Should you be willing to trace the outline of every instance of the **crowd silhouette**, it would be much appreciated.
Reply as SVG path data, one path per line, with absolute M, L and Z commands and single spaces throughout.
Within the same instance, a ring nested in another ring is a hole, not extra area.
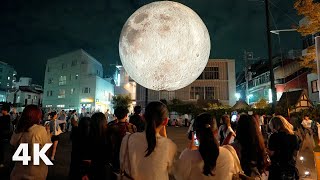
M 264 118 L 266 116 L 256 114 L 252 115 L 240 114 L 235 122 L 231 122 L 229 115 L 223 115 L 218 125 L 216 118 L 212 114 L 206 113 L 199 114 L 191 121 L 186 123 L 190 126 L 187 137 L 189 142 L 181 153 L 177 155 L 177 145 L 167 135 L 166 128 L 169 124 L 169 112 L 165 104 L 161 102 L 151 102 L 145 107 L 143 115 L 141 106 L 134 107 L 134 114 L 130 116 L 127 107 L 117 107 L 114 111 L 114 119 L 109 113 L 96 112 L 83 114 L 79 116 L 75 110 L 57 112 L 53 111 L 45 113 L 38 107 L 34 105 L 27 105 L 21 114 L 15 113 L 9 114 L 11 106 L 3 105 L 0 120 L 0 168 L 7 166 L 12 168 L 10 179 L 16 180 L 29 179 L 45 180 L 48 173 L 48 166 L 41 161 L 40 165 L 31 165 L 25 166 L 20 162 L 11 162 L 6 160 L 8 149 L 15 150 L 22 143 L 32 144 L 39 143 L 41 148 L 47 143 L 53 144 L 47 155 L 52 161 L 56 162 L 55 155 L 58 145 L 60 133 L 68 132 L 72 143 L 71 160 L 69 171 L 69 180 L 100 180 L 111 179 L 160 180 L 171 179 L 182 180 L 205 179 L 267 179 L 274 180 L 289 179 L 299 179 L 299 173 L 296 167 L 296 156 L 301 147 L 306 148 L 303 144 L 310 143 L 306 137 L 318 137 L 318 133 L 312 131 L 312 120 L 305 117 L 300 128 L 295 127 L 282 116 L 274 116 L 270 119 Z M 28 152 L 33 152 L 31 145 Z

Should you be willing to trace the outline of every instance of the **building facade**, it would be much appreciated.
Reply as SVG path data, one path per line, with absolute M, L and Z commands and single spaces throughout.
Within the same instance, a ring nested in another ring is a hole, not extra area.
M 5 102 L 7 101 L 8 91 L 15 87 L 12 85 L 15 83 L 16 79 L 17 72 L 15 70 L 12 66 L 4 62 L 0 61 L 0 102 Z
M 318 87 L 318 74 L 314 73 L 310 73 L 307 77 L 308 87 L 308 95 L 313 104 L 319 104 L 320 101 L 319 96 L 320 98 Z M 303 49 L 302 52 L 302 56 L 303 56 L 307 55 L 308 51 L 308 49 L 314 47 L 315 45 L 315 37 L 320 36 L 320 32 L 317 32 L 317 33 L 303 37 L 302 42 Z M 307 18 L 303 18 L 303 19 L 299 21 L 299 26 L 308 24 L 308 22 Z
M 297 90 L 306 90 L 306 92 L 308 88 L 307 79 L 307 74 L 311 71 L 307 68 L 302 67 L 300 63 L 298 58 L 301 55 L 297 54 L 294 56 L 290 53 L 282 59 L 281 57 L 276 57 L 272 60 L 275 62 L 274 67 L 274 71 L 275 85 L 277 96 L 277 100 L 278 102 L 284 92 L 292 91 Z M 237 83 L 237 92 L 241 94 L 242 99 L 247 101 L 251 105 L 257 102 L 261 99 L 265 99 L 269 102 L 272 102 L 272 96 L 270 80 L 269 63 L 268 65 L 265 60 L 263 60 L 251 65 L 250 73 L 253 75 L 249 78 L 248 85 L 248 93 L 247 97 L 245 93 L 246 87 L 244 77 L 245 76 L 242 72 L 239 76 L 242 76 Z
M 54 109 L 74 109 L 80 111 L 85 111 L 89 112 L 94 111 L 99 111 L 104 112 L 108 109 L 112 109 L 111 102 L 112 97 L 114 94 L 114 87 L 112 83 L 103 77 L 103 69 L 102 64 L 83 50 L 79 50 L 64 54 L 54 58 L 52 58 L 47 61 L 44 84 L 44 88 L 43 107 Z
M 198 99 L 209 100 L 218 100 L 223 104 L 233 106 L 236 101 L 235 95 L 236 91 L 235 70 L 235 61 L 230 59 L 210 59 L 208 62 L 206 67 L 200 76 L 194 82 L 187 86 L 181 89 L 174 91 L 161 91 L 147 90 L 147 93 L 145 88 L 137 84 L 136 92 L 137 104 L 144 106 L 146 101 L 146 93 L 148 97 L 148 102 L 157 101 L 161 99 L 165 99 L 169 101 L 173 99 L 178 99 L 185 102 L 191 102 L 196 103 Z
M 32 84 L 32 78 L 26 77 L 20 77 L 19 81 L 17 81 L 13 84 L 14 88 L 10 89 L 8 92 L 7 98 L 7 102 L 11 103 L 20 112 L 22 111 L 24 107 L 31 104 L 36 105 L 41 107 L 42 105 L 43 88 L 40 85 Z

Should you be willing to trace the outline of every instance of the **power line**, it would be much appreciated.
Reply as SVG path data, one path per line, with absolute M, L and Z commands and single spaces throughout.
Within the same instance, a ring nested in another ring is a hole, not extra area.
M 284 11 L 279 7 L 276 5 L 271 1 L 268 2 L 274 7 L 278 9 L 283 13 L 292 21 L 297 25 L 300 25 L 298 24 L 300 23 L 295 20 Z

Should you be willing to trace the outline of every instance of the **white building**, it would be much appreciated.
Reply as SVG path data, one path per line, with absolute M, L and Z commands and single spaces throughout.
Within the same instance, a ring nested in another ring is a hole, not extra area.
M 103 69 L 102 64 L 83 50 L 81 49 L 68 53 L 64 54 L 54 58 L 52 58 L 47 61 L 44 84 L 44 90 L 43 107 L 54 109 L 76 109 L 78 112 L 82 110 L 88 111 L 99 111 L 104 112 L 108 109 L 112 109 L 111 102 L 112 97 L 114 94 L 114 87 L 112 83 L 106 79 L 103 78 Z
M 32 84 L 32 78 L 26 77 L 21 77 L 18 81 L 13 84 L 14 88 L 8 91 L 7 100 L 7 102 L 12 103 L 16 108 L 17 106 L 18 111 L 22 111 L 25 106 L 31 104 L 41 106 L 42 104 L 43 89 L 41 85 Z
M 116 72 L 114 76 L 115 84 L 115 95 L 128 95 L 132 98 L 133 102 L 133 104 L 135 104 L 136 96 L 136 82 L 132 79 L 131 78 L 125 70 L 123 66 L 117 65 L 116 68 L 117 66 Z
M 209 59 L 208 63 L 202 74 L 200 75 L 198 79 L 193 82 L 189 85 L 181 89 L 174 91 L 160 91 L 148 90 L 148 102 L 153 101 L 158 101 L 161 99 L 165 99 L 169 101 L 175 98 L 185 102 L 191 102 L 196 103 L 198 99 L 209 100 L 217 100 L 223 104 L 233 106 L 236 102 L 235 94 L 236 92 L 235 67 L 235 61 L 231 59 Z M 138 84 L 136 92 L 137 104 L 144 106 L 146 99 L 146 89 Z

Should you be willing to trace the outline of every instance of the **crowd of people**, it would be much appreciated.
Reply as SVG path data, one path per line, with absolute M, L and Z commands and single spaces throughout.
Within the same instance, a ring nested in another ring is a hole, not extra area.
M 2 115 L 0 119 L 0 166 L 4 167 L 5 147 L 10 144 L 16 149 L 20 143 L 34 144 L 39 143 L 41 148 L 47 143 L 54 143 L 48 155 L 54 163 L 60 134 L 69 131 L 72 145 L 69 179 L 95 180 L 114 179 L 133 179 L 140 180 L 157 179 L 162 180 L 169 179 L 169 174 L 177 180 L 208 179 L 262 179 L 267 177 L 271 180 L 292 179 L 299 179 L 299 173 L 296 167 L 296 156 L 303 143 L 300 143 L 306 139 L 306 134 L 311 137 L 317 136 L 312 130 L 313 122 L 306 118 L 302 121 L 302 130 L 297 130 L 283 116 L 275 116 L 266 122 L 261 123 L 261 116 L 257 115 L 240 114 L 236 122 L 231 122 L 229 115 L 223 115 L 218 123 L 215 117 L 208 113 L 203 113 L 197 116 L 190 124 L 190 130 L 186 138 L 190 140 L 185 150 L 177 155 L 177 146 L 167 135 L 166 128 L 169 122 L 169 113 L 166 105 L 160 102 L 150 102 L 141 115 L 141 106 L 135 106 L 133 115 L 128 116 L 129 112 L 126 107 L 117 107 L 114 111 L 114 118 L 110 119 L 108 113 L 97 112 L 90 114 L 85 114 L 78 118 L 76 110 L 67 112 L 63 111 L 59 112 L 52 111 L 45 114 L 35 105 L 27 105 L 21 115 L 13 116 L 9 114 L 10 108 L 6 104 L 2 108 Z M 33 165 L 23 166 L 21 162 L 15 162 L 10 178 L 14 180 L 27 179 L 46 179 L 48 168 L 42 161 L 39 166 Z M 32 146 L 29 146 L 29 152 L 33 152 Z

